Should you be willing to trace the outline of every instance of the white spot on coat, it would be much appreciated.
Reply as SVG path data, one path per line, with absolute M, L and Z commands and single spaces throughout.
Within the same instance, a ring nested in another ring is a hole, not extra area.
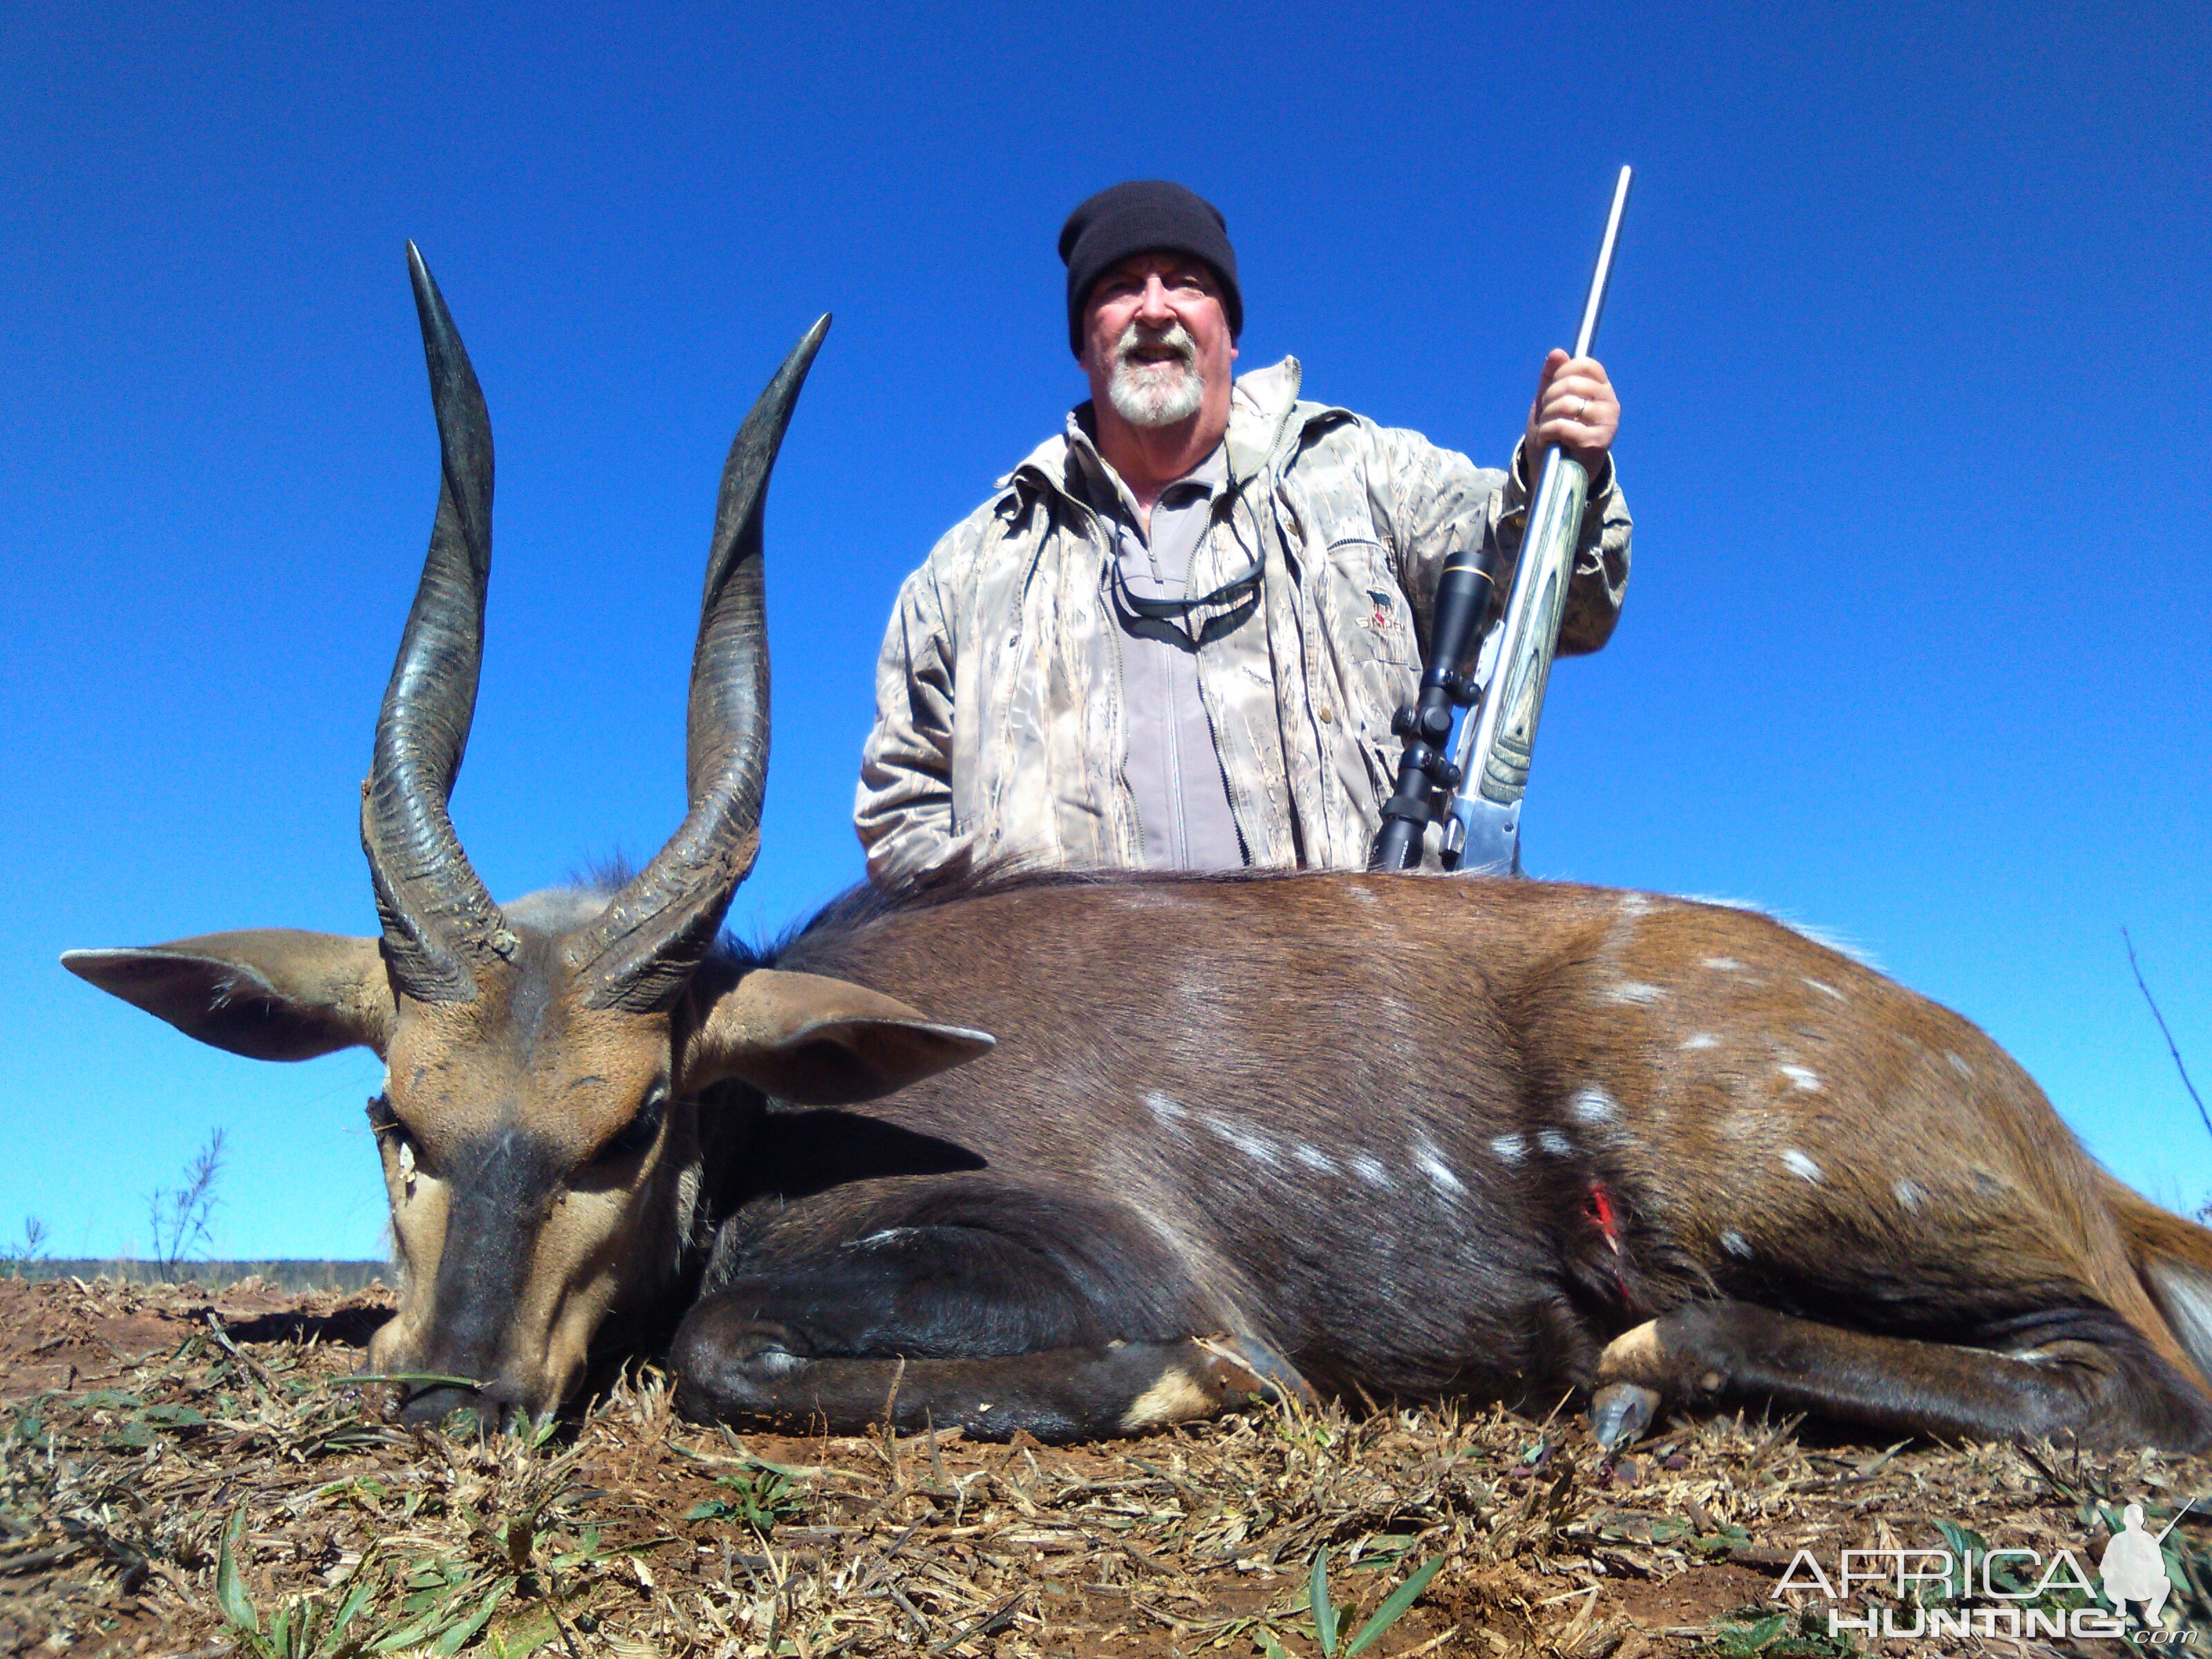
M 1186 1109 L 1171 1097 L 1160 1091 L 1147 1091 L 1144 1098 L 1146 1105 L 1157 1118 L 1164 1123 L 1174 1121 L 1184 1116 Z
M 1741 1259 L 1749 1259 L 1753 1255 L 1752 1247 L 1741 1233 L 1731 1230 L 1722 1231 L 1719 1241 L 1729 1254 Z
M 896 1243 L 904 1238 L 918 1232 L 918 1229 L 904 1226 L 896 1226 L 878 1231 L 850 1243 L 845 1248 L 854 1249 L 860 1249 Z
M 1310 1144 L 1300 1142 L 1293 1148 L 1293 1155 L 1297 1162 L 1309 1168 L 1322 1173 L 1334 1174 L 1338 1173 L 1338 1167 L 1333 1160 Z
M 1680 1050 L 1686 1052 L 1710 1049 L 1718 1046 L 1718 1038 L 1712 1033 L 1696 1033 L 1684 1040 L 1680 1045 Z
M 1844 994 L 1832 985 L 1808 975 L 1801 975 L 1803 983 L 1810 988 L 1840 1002 L 1849 1000 Z
M 1577 1091 L 1571 1100 L 1571 1109 L 1577 1120 L 1587 1124 L 1602 1123 L 1616 1117 L 1619 1110 L 1617 1102 L 1603 1089 L 1594 1085 L 1585 1086 Z
M 1623 894 L 1620 905 L 1620 915 L 1631 920 L 1638 919 L 1650 913 L 1656 907 L 1649 896 L 1636 891 Z
M 1278 1156 L 1272 1144 L 1266 1139 L 1217 1117 L 1208 1116 L 1204 1125 L 1211 1133 L 1255 1162 L 1272 1167 L 1278 1163 Z
M 1661 988 L 1642 981 L 1625 981 L 1615 984 L 1606 992 L 1606 1000 L 1620 1004 L 1648 1005 L 1659 1000 L 1666 994 Z
M 1537 1138 L 1538 1145 L 1547 1153 L 1553 1157 L 1563 1158 L 1571 1156 L 1574 1150 L 1572 1144 L 1565 1134 L 1555 1129 L 1547 1129 L 1540 1133 Z
M 1372 1156 L 1359 1155 L 1347 1160 L 1349 1167 L 1360 1179 L 1375 1187 L 1388 1189 L 1392 1184 L 1384 1165 Z
M 1702 964 L 1706 969 L 1718 972 L 1731 973 L 1741 971 L 1744 964 L 1735 958 L 1723 956 L 1704 958 Z
M 1786 1063 L 1777 1066 L 1778 1072 L 1792 1082 L 1797 1089 L 1806 1091 L 1817 1091 L 1821 1088 L 1820 1079 L 1814 1072 L 1802 1066 Z
M 1820 1183 L 1824 1178 L 1820 1167 L 1808 1156 L 1797 1149 L 1790 1149 L 1782 1153 L 1782 1162 L 1794 1173 L 1810 1182 Z
M 1918 1212 L 1923 1200 L 1923 1194 L 1912 1182 L 1899 1179 L 1893 1187 L 1893 1194 L 1900 1206 L 1909 1212 Z
M 1492 1152 L 1502 1161 L 1510 1164 L 1517 1164 L 1526 1158 L 1527 1144 L 1524 1137 L 1517 1133 L 1509 1133 L 1493 1139 L 1490 1144 Z
M 1953 1069 L 1964 1078 L 1972 1079 L 1975 1074 L 1973 1068 L 1968 1061 L 1954 1052 L 1947 1052 L 1944 1058 Z
M 1440 1194 L 1449 1199 L 1455 1199 L 1464 1194 L 1464 1185 L 1442 1158 L 1437 1149 L 1423 1137 L 1416 1144 L 1414 1162 Z

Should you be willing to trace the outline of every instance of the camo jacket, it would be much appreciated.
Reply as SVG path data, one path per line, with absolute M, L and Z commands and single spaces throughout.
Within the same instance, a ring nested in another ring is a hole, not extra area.
M 1230 478 L 1190 562 L 1188 592 L 1205 595 L 1261 565 L 1262 604 L 1253 619 L 1198 653 L 1199 680 L 1238 830 L 1251 865 L 1266 867 L 1362 868 L 1397 769 L 1392 714 L 1415 696 L 1437 573 L 1449 550 L 1487 543 L 1508 560 L 1517 555 L 1528 499 L 1521 472 L 1483 469 L 1420 436 L 1297 398 L 1301 366 L 1289 358 L 1237 380 L 1226 440 Z M 948 532 L 901 588 L 878 664 L 876 725 L 865 746 L 854 819 L 875 881 L 932 878 L 1001 860 L 1078 868 L 1141 865 L 1144 842 L 1127 780 L 1119 635 L 1106 594 L 1115 533 L 1090 504 L 1111 473 L 1088 435 L 1085 407 L 1007 476 L 982 506 Z M 1595 652 L 1612 634 L 1628 575 L 1632 520 L 1609 468 L 1585 509 L 1559 653 Z

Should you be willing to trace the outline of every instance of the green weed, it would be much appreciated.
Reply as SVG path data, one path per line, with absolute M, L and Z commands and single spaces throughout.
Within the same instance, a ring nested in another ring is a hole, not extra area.
M 1740 1610 L 1735 1617 L 1714 1627 L 1712 1647 L 1728 1659 L 1844 1659 L 1861 1651 L 1850 1638 L 1827 1635 L 1822 1613 L 1810 1607 L 1796 1613 L 1786 1610 L 1769 1613 L 1755 1607 Z
M 234 1512 L 222 1535 L 216 1574 L 217 1603 L 241 1650 L 257 1659 L 349 1659 L 379 1648 L 373 1646 L 374 1627 L 356 1628 L 358 1618 L 381 1589 L 380 1578 L 368 1571 L 374 1552 L 366 1554 L 332 1595 L 310 1595 L 291 1599 L 270 1618 L 266 1629 L 242 1584 L 236 1559 L 246 1518 L 243 1507 Z
M 736 1521 L 768 1534 L 778 1522 L 793 1521 L 803 1516 L 810 1506 L 811 1498 L 787 1474 L 763 1467 L 745 1474 L 716 1476 L 714 1484 L 732 1490 L 732 1497 L 709 1498 L 695 1504 L 683 1517 L 687 1521 Z
M 246 1520 L 243 1508 L 234 1513 L 222 1535 L 216 1574 L 216 1601 L 224 1620 L 249 1659 L 365 1659 L 408 1650 L 444 1657 L 481 1640 L 480 1651 L 496 1659 L 521 1659 L 560 1637 L 558 1603 L 578 1597 L 585 1585 L 576 1574 L 655 1542 L 625 1547 L 603 1547 L 598 1528 L 584 1528 L 570 1550 L 553 1547 L 554 1510 L 568 1491 L 567 1469 L 550 1468 L 520 1510 L 483 1519 L 464 1506 L 458 1511 L 491 1549 L 461 1556 L 428 1555 L 405 1565 L 371 1565 L 371 1550 L 335 1591 L 291 1597 L 264 1622 L 246 1590 L 239 1564 Z M 318 1495 L 377 1513 L 392 1493 L 382 1482 L 364 1477 L 325 1486 Z M 422 1496 L 418 1490 L 401 1498 L 402 1516 L 411 1516 Z
M 1342 1617 L 1349 1609 L 1338 1607 L 1332 1600 L 1328 1575 L 1328 1549 L 1325 1546 L 1316 1552 L 1309 1581 L 1308 1608 L 1315 1642 L 1324 1659 L 1352 1659 L 1372 1647 L 1410 1608 L 1443 1565 L 1444 1557 L 1437 1556 L 1416 1569 L 1389 1595 L 1349 1640 L 1339 1644 Z M 1277 1659 L 1284 1653 L 1273 1633 L 1261 1626 L 1255 1638 L 1269 1659 Z

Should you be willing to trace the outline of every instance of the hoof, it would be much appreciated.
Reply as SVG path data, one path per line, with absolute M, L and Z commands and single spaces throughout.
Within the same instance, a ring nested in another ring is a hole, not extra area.
M 1593 1399 L 1590 1413 L 1591 1426 L 1601 1448 L 1608 1453 L 1633 1442 L 1649 1429 L 1656 1417 L 1661 1398 L 1655 1391 L 1632 1382 L 1613 1382 L 1599 1389 Z

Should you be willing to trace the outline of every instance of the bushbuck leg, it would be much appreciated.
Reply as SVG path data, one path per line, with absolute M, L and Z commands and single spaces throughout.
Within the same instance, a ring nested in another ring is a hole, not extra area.
M 2056 1310 L 1994 1322 L 1960 1345 L 1864 1334 L 1817 1323 L 1738 1300 L 1690 1303 L 1615 1338 L 1601 1356 L 1595 1417 L 1602 1438 L 1617 1444 L 1639 1429 L 1639 1389 L 1692 1410 L 1760 1405 L 1867 1425 L 1882 1432 L 1916 1433 L 1978 1440 L 2072 1437 L 2092 1446 L 2197 1449 L 2212 1443 L 2212 1401 L 2118 1315 L 2094 1306 Z
M 858 1432 L 885 1423 L 903 1432 L 957 1426 L 979 1438 L 1004 1438 L 1020 1430 L 1049 1442 L 1108 1438 L 1223 1413 L 1279 1391 L 1225 1340 L 1129 1342 L 978 1359 L 913 1359 L 878 1357 L 810 1357 L 793 1351 L 791 1332 L 772 1322 L 747 1319 L 726 1299 L 694 1310 L 678 1343 L 679 1405 L 687 1416 L 758 1423 L 790 1431 Z
M 773 1262 L 771 1242 L 687 1316 L 672 1347 L 681 1407 L 688 1415 L 824 1425 L 831 1432 L 853 1432 L 888 1420 L 900 1429 L 958 1426 L 978 1437 L 1003 1437 L 1019 1429 L 1058 1440 L 1122 1434 L 1224 1411 L 1268 1393 L 1307 1394 L 1295 1370 L 1253 1337 L 1176 1335 L 1162 1308 L 1188 1302 L 1164 1266 L 1141 1299 L 1062 1247 L 973 1224 L 880 1226 L 811 1259 Z M 1113 1226 L 1109 1215 L 1093 1212 L 1102 1234 Z

